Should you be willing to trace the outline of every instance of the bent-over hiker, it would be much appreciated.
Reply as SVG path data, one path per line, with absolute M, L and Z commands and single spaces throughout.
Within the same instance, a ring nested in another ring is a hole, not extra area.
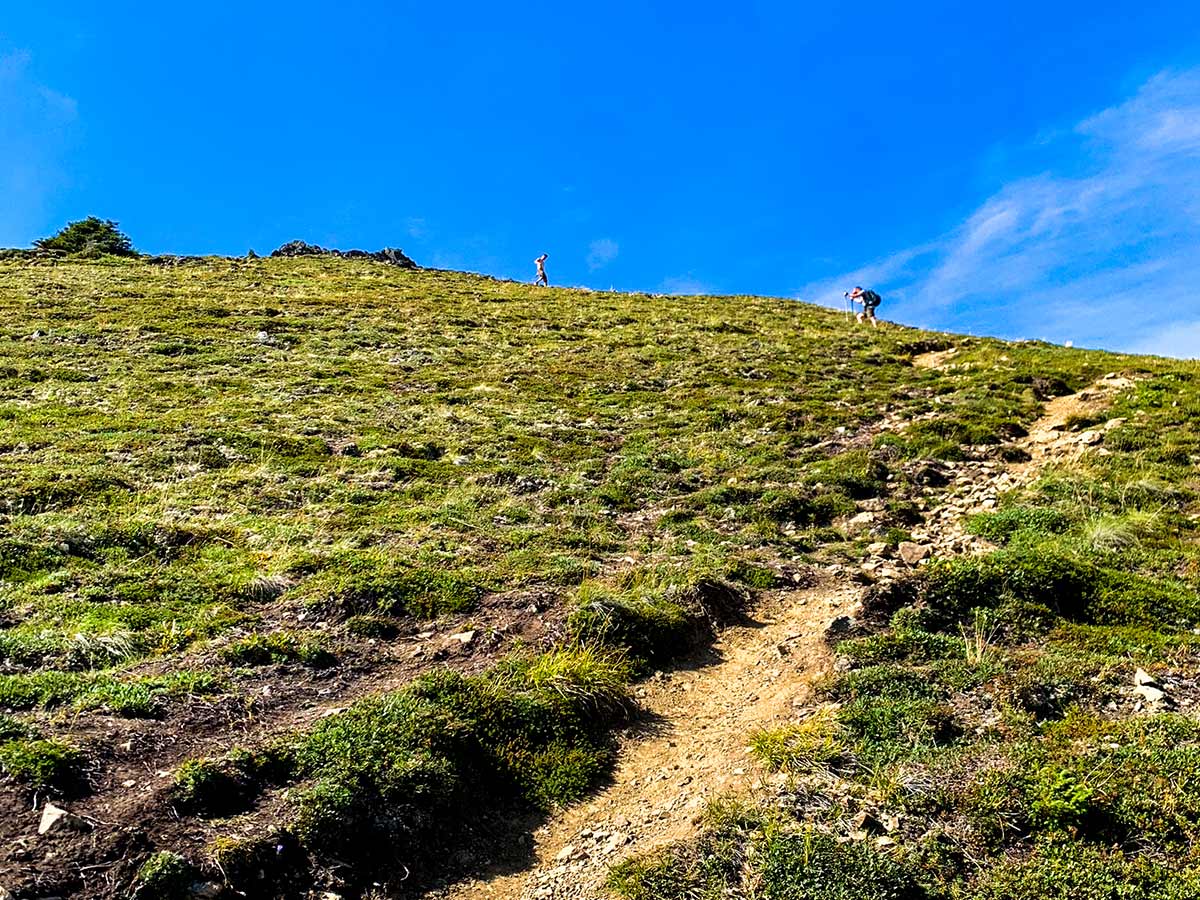
M 856 312 L 856 319 L 861 325 L 866 319 L 872 323 L 873 327 L 878 327 L 878 322 L 875 315 L 875 310 L 879 305 L 882 299 L 878 293 L 872 290 L 865 290 L 857 285 L 852 291 L 844 294 L 851 302 L 858 303 L 863 306 L 862 311 Z
M 545 269 L 545 262 L 549 255 L 544 253 L 534 260 L 537 268 L 537 277 L 535 281 L 535 285 L 548 286 L 548 281 Z

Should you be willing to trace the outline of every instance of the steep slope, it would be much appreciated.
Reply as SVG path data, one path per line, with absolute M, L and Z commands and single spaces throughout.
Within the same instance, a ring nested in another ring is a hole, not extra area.
M 699 801 L 767 778 L 744 755 L 745 742 L 786 722 L 794 703 L 820 704 L 836 659 L 822 637 L 837 614 L 857 641 L 922 590 L 899 553 L 955 554 L 980 537 L 950 528 L 976 500 L 1006 521 L 1004 492 L 1034 483 L 1061 454 L 1035 423 L 1051 402 L 1116 371 L 1095 408 L 1192 377 L 1185 365 L 899 329 L 856 330 L 834 312 L 763 298 L 671 298 L 535 288 L 473 276 L 324 258 L 64 261 L 0 259 L 0 659 L 0 884 L 14 896 L 406 896 L 430 890 L 560 891 L 586 850 L 589 891 L 605 879 L 608 860 L 690 837 Z M 1092 423 L 1096 409 L 1072 407 L 1061 447 L 1150 459 L 1129 425 Z M 1144 558 L 1168 529 L 1189 529 L 1190 488 L 1163 498 L 1172 510 L 1137 533 Z M 1195 572 L 1183 567 L 1166 592 L 1194 591 Z M 1159 577 L 1155 555 L 1139 577 Z

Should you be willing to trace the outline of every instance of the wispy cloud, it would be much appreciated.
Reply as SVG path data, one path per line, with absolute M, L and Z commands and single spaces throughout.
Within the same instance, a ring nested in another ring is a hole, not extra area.
M 841 292 L 854 284 L 870 285 L 883 292 L 895 317 L 922 325 L 1073 342 L 1077 344 L 1191 355 L 1200 354 L 1200 308 L 1192 298 L 1200 281 L 1200 69 L 1163 73 L 1146 82 L 1134 97 L 1085 119 L 1053 142 L 1059 162 L 1050 172 L 1017 176 L 981 204 L 953 231 L 840 275 L 804 286 L 798 296 L 832 305 L 841 303 Z M 1172 326 L 1181 316 L 1196 320 L 1190 330 Z
M 425 219 L 421 217 L 410 217 L 405 220 L 405 230 L 408 236 L 416 239 L 420 239 L 426 236 L 428 232 L 427 224 Z
M 61 160 L 78 116 L 78 105 L 74 99 L 37 81 L 31 70 L 33 56 L 25 49 L 0 53 L 0 196 L 0 247 L 28 243 L 43 223 L 49 198 L 69 181 L 68 170 Z
M 589 246 L 586 262 L 589 270 L 594 271 L 605 266 L 617 258 L 619 251 L 619 246 L 617 242 L 609 238 L 602 238 L 592 241 Z
M 665 278 L 660 284 L 656 292 L 671 295 L 693 295 L 710 294 L 714 292 L 711 286 L 689 274 Z

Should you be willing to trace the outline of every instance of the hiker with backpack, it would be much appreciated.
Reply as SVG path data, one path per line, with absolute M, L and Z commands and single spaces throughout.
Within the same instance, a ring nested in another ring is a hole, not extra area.
M 869 319 L 873 326 L 877 328 L 878 324 L 875 314 L 875 310 L 879 305 L 882 299 L 878 293 L 872 290 L 865 290 L 858 285 L 852 291 L 844 293 L 844 297 L 848 298 L 851 302 L 858 303 L 863 306 L 863 310 L 856 313 L 856 319 L 860 324 Z

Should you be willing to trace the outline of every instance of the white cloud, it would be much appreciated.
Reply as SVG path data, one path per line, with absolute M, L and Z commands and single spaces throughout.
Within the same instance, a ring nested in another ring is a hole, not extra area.
M 619 253 L 619 246 L 616 241 L 608 238 L 602 238 L 592 241 L 589 245 L 589 250 L 586 259 L 589 270 L 595 271 L 616 259 Z
M 1058 171 L 1015 178 L 986 200 L 954 230 L 922 245 L 902 250 L 839 276 L 806 285 L 798 296 L 835 306 L 841 304 L 841 292 L 856 283 L 872 286 L 885 295 L 885 308 L 897 318 L 928 326 L 1057 340 L 1073 340 L 1075 344 L 1158 352 L 1180 346 L 1168 324 L 1191 306 L 1200 280 L 1200 70 L 1160 74 L 1143 85 L 1133 98 L 1081 121 L 1071 132 L 1055 139 L 1063 161 Z
M 428 231 L 426 220 L 421 217 L 408 217 L 405 222 L 405 229 L 408 236 L 417 239 L 423 238 L 427 235 Z
M 1130 348 L 1133 352 L 1153 354 L 1189 359 L 1200 359 L 1200 320 L 1168 325 L 1159 331 L 1144 337 L 1141 341 Z
M 46 211 L 52 195 L 69 183 L 69 175 L 63 157 L 78 116 L 78 107 L 75 99 L 37 82 L 31 71 L 32 55 L 26 50 L 17 50 L 0 54 L 0 195 L 0 246 L 27 244 L 45 225 Z
M 713 293 L 711 286 L 689 274 L 665 278 L 660 284 L 656 293 L 675 295 L 700 295 Z

